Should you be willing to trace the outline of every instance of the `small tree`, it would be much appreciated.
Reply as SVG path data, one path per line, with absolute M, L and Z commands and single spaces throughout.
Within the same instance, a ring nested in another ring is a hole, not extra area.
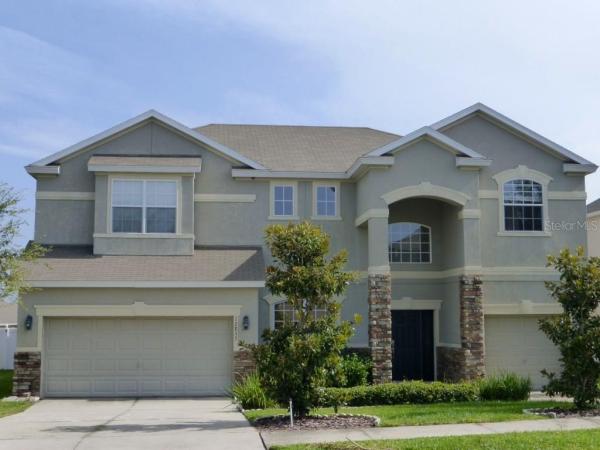
M 266 286 L 273 295 L 284 297 L 294 311 L 297 322 L 285 324 L 278 329 L 264 331 L 262 344 L 250 346 L 257 362 L 257 369 L 263 385 L 272 398 L 283 405 L 292 399 L 295 416 L 306 416 L 317 399 L 318 391 L 339 367 L 341 359 L 341 353 L 353 331 L 350 323 L 339 321 L 339 305 L 333 298 L 342 294 L 356 275 L 343 271 L 348 256 L 344 250 L 328 260 L 329 238 L 320 228 L 308 223 L 273 225 L 266 229 L 266 242 L 274 259 L 274 265 L 267 267 Z M 318 319 L 314 313 L 315 308 L 325 309 L 328 313 Z
M 45 249 L 37 244 L 32 243 L 23 248 L 18 248 L 14 242 L 24 222 L 21 216 L 26 211 L 18 206 L 20 198 L 14 190 L 4 183 L 0 183 L 0 299 L 6 299 L 15 298 L 28 289 L 24 279 L 22 263 L 34 260 L 45 253 Z
M 595 313 L 600 304 L 600 257 L 585 258 L 583 247 L 579 247 L 574 255 L 567 249 L 560 252 L 559 256 L 548 256 L 548 265 L 555 268 L 560 274 L 560 282 L 547 282 L 546 284 L 552 295 L 561 305 L 563 309 L 562 314 L 540 320 L 540 328 L 559 349 L 561 354 L 562 373 L 558 375 L 543 369 L 542 374 L 550 380 L 543 390 L 550 395 L 560 394 L 573 397 L 577 408 L 590 408 L 597 404 L 600 399 L 600 389 L 598 384 L 600 380 L 600 317 Z

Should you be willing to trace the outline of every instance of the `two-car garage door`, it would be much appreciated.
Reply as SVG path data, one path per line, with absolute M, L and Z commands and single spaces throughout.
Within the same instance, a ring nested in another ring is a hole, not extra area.
M 485 316 L 485 335 L 486 371 L 488 375 L 505 371 L 514 372 L 531 378 L 534 389 L 539 389 L 548 381 L 539 373 L 543 368 L 551 372 L 560 372 L 560 365 L 558 359 L 560 355 L 556 348 L 539 329 L 538 321 L 541 317 L 533 316 Z
M 230 386 L 232 367 L 232 322 L 230 318 L 212 318 L 48 318 L 44 325 L 45 347 L 43 367 L 43 393 L 47 396 L 81 397 L 104 396 L 170 396 L 223 395 Z

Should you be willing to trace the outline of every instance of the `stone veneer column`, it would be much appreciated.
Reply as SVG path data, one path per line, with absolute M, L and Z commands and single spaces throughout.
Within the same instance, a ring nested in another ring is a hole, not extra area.
M 391 278 L 390 274 L 369 274 L 368 279 L 369 328 L 369 344 L 373 365 L 372 374 L 374 383 L 384 383 L 392 380 L 392 331 L 391 327 L 392 323 L 391 314 Z
M 463 378 L 469 380 L 479 378 L 485 376 L 485 344 L 483 300 L 482 289 L 482 282 L 479 276 L 475 276 L 471 277 L 463 276 L 460 281 L 460 308 L 461 316 L 460 320 L 461 330 L 461 345 L 464 356 Z
M 234 351 L 232 373 L 233 371 L 233 381 L 238 382 L 242 381 L 251 373 L 256 370 L 256 364 L 254 358 L 252 354 L 249 350 L 245 349 L 238 349 L 240 350 Z
M 14 395 L 20 397 L 34 396 L 37 397 L 40 395 L 41 366 L 41 352 L 16 352 L 14 356 L 13 394 Z
M 482 286 L 481 280 L 478 276 L 470 277 L 464 276 L 459 279 L 460 299 L 460 331 L 461 345 L 456 347 L 437 347 L 438 378 L 447 381 L 471 380 L 485 376 L 485 343 Z

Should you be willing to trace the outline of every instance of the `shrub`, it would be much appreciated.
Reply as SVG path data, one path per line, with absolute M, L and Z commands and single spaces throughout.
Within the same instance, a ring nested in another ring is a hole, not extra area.
M 493 376 L 487 377 L 479 382 L 480 396 L 481 400 L 498 400 L 507 401 L 511 400 L 516 401 L 523 400 L 527 400 L 531 391 L 531 380 L 527 377 L 523 377 L 513 373 L 503 373 Z
M 360 356 L 354 353 L 343 355 L 340 365 L 338 376 L 333 376 L 329 386 L 334 387 L 351 387 L 364 385 L 368 384 L 368 381 L 372 366 L 371 358 Z
M 600 376 L 600 316 L 595 313 L 600 305 L 600 257 L 585 258 L 583 247 L 579 247 L 574 255 L 567 249 L 561 251 L 559 256 L 548 256 L 548 265 L 560 272 L 560 281 L 545 283 L 551 294 L 563 309 L 562 314 L 540 320 L 540 328 L 558 348 L 561 354 L 562 373 L 556 374 L 543 369 L 542 374 L 548 378 L 548 384 L 542 389 L 549 395 L 559 394 L 573 397 L 576 408 L 592 408 L 600 402 L 600 387 L 598 383 Z
M 326 388 L 321 390 L 320 401 L 321 406 L 330 406 L 335 407 L 343 405 L 354 406 L 365 406 L 399 404 L 418 404 L 474 401 L 478 399 L 479 393 L 479 385 L 474 382 L 466 382 L 453 384 L 439 382 L 405 381 L 405 382 L 381 384 L 348 388 Z
M 268 397 L 260 383 L 260 380 L 256 372 L 249 375 L 242 381 L 234 383 L 231 393 L 240 405 L 245 409 L 262 409 L 276 406 L 274 402 L 270 399 Z

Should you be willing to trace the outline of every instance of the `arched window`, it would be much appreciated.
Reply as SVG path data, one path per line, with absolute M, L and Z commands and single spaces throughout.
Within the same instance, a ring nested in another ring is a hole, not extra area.
M 543 231 L 543 193 L 541 183 L 526 179 L 515 179 L 504 183 L 503 188 L 504 216 L 504 226 L 506 231 Z
M 274 317 L 273 322 L 274 328 L 278 328 L 285 323 L 293 323 L 297 322 L 296 314 L 293 308 L 289 304 L 288 302 L 284 301 L 274 305 Z M 326 314 L 326 310 L 323 308 L 316 308 L 313 312 L 315 319 L 318 319 Z
M 389 223 L 388 232 L 389 238 L 388 242 L 389 248 L 389 261 L 392 263 L 431 263 L 431 230 L 428 226 L 416 223 L 407 222 Z

